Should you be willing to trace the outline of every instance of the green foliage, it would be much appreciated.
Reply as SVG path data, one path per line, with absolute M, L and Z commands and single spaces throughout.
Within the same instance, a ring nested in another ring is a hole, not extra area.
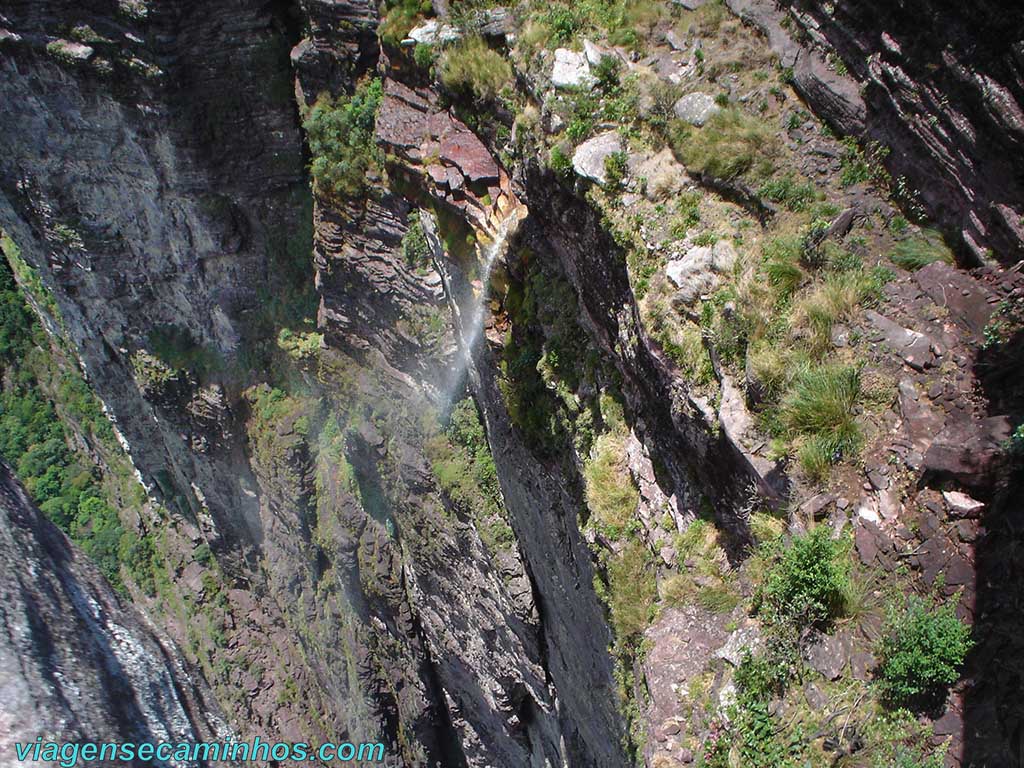
M 571 158 L 566 154 L 560 146 L 556 145 L 551 150 L 549 156 L 549 165 L 553 172 L 563 179 L 570 178 L 573 172 L 573 167 Z
M 628 158 L 624 150 L 612 153 L 605 157 L 604 162 L 604 168 L 607 185 L 610 189 L 617 190 L 621 189 L 628 170 L 627 163 Z
M 4 381 L 0 397 L 0 455 L 8 462 L 42 512 L 73 539 L 96 564 L 115 589 L 125 592 L 120 566 L 125 565 L 132 578 L 146 593 L 154 592 L 153 573 L 157 557 L 151 540 L 124 529 L 115 509 L 105 501 L 99 473 L 89 457 L 74 450 L 75 440 L 34 373 L 45 366 L 50 344 L 34 314 L 28 309 L 7 263 L 0 260 L 0 379 Z M 57 393 L 66 400 L 66 414 L 79 421 L 81 429 L 102 439 L 110 436 L 110 426 L 88 386 L 75 371 L 57 378 Z
M 793 172 L 786 175 L 764 182 L 759 189 L 758 194 L 765 199 L 781 204 L 789 210 L 798 212 L 806 210 L 819 195 L 810 181 L 798 182 Z
M 870 143 L 866 149 L 862 148 L 852 136 L 843 140 L 843 151 L 841 157 L 841 169 L 840 182 L 841 186 L 846 187 L 871 181 L 881 185 L 888 183 L 888 175 L 881 164 L 889 153 L 888 148 L 875 143 Z
M 429 70 L 434 63 L 435 57 L 433 46 L 422 43 L 417 43 L 413 52 L 413 60 L 417 67 L 424 70 Z
M 711 117 L 702 128 L 683 127 L 677 132 L 672 145 L 676 153 L 689 170 L 717 179 L 731 179 L 741 176 L 762 178 L 770 174 L 774 168 L 774 157 L 777 151 L 777 140 L 770 126 L 736 108 L 721 110 Z
M 511 66 L 500 53 L 490 48 L 482 38 L 474 36 L 465 38 L 445 53 L 441 66 L 441 79 L 446 88 L 455 92 L 465 94 L 478 101 L 492 101 L 513 76 Z
M 946 688 L 958 679 L 960 667 L 972 645 L 969 628 L 956 617 L 955 605 L 951 602 L 931 611 L 917 595 L 908 599 L 905 611 L 891 611 L 880 649 L 880 688 L 887 701 L 898 706 L 927 706 L 940 700 Z
M 633 541 L 627 544 L 619 555 L 610 555 L 607 563 L 608 583 L 608 603 L 617 644 L 622 648 L 636 644 L 651 620 L 657 591 L 656 570 L 651 562 L 651 555 L 644 544 Z
M 944 242 L 940 234 L 933 230 L 922 230 L 919 234 L 900 241 L 895 244 L 891 253 L 890 257 L 894 264 L 906 270 L 914 271 L 937 261 L 953 265 L 954 261 L 953 253 Z
M 407 265 L 413 268 L 423 268 L 429 265 L 431 257 L 430 249 L 420 220 L 417 216 L 412 218 L 411 223 L 402 238 L 401 245 L 401 251 Z
M 595 443 L 592 456 L 585 466 L 586 495 L 588 507 L 593 514 L 597 525 L 613 539 L 621 537 L 635 516 L 639 500 L 639 493 L 629 473 L 625 448 L 625 436 L 619 433 L 605 433 Z
M 303 123 L 312 155 L 311 172 L 318 190 L 325 194 L 343 198 L 356 198 L 363 191 L 369 171 L 381 164 L 381 154 L 374 141 L 375 116 L 382 97 L 382 85 L 379 79 L 360 83 L 351 98 L 343 96 L 333 98 L 325 93 L 319 97 Z
M 471 398 L 464 398 L 453 407 L 445 431 L 428 439 L 425 445 L 427 455 L 438 483 L 453 504 L 464 513 L 471 516 L 484 543 L 493 550 L 511 547 L 515 541 L 514 535 L 506 520 L 496 468 L 475 404 Z
M 790 545 L 775 555 L 755 598 L 755 607 L 768 621 L 776 624 L 790 623 L 800 626 L 818 625 L 822 627 L 845 613 L 851 588 L 850 543 L 847 538 L 833 539 L 829 527 L 821 526 L 806 534 L 793 539 Z
M 688 230 L 700 223 L 700 203 L 703 196 L 698 190 L 689 190 L 681 193 L 675 199 L 676 214 L 671 225 L 671 232 L 673 237 L 684 238 Z

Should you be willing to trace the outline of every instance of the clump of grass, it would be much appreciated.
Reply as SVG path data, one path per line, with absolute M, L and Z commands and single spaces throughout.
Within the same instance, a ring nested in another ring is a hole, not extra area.
M 851 366 L 825 364 L 807 367 L 796 376 L 782 400 L 778 416 L 786 436 L 798 446 L 798 457 L 802 467 L 813 480 L 821 480 L 827 472 L 828 467 L 856 451 L 860 444 L 861 434 L 854 416 L 854 410 L 861 393 L 860 371 Z
M 621 536 L 634 517 L 639 500 L 639 493 L 630 476 L 627 464 L 624 435 L 617 433 L 606 433 L 596 440 L 592 457 L 585 467 L 586 497 L 588 505 L 598 524 L 615 539 Z
M 949 264 L 955 263 L 953 253 L 943 241 L 941 235 L 934 230 L 924 229 L 919 234 L 896 243 L 890 255 L 892 262 L 901 268 L 911 271 L 915 271 L 929 264 L 939 261 Z
M 649 624 L 657 595 L 656 570 L 652 565 L 650 553 L 644 545 L 638 542 L 630 542 L 619 555 L 610 555 L 607 563 L 608 585 L 607 601 L 611 613 L 612 625 L 618 645 L 622 648 L 633 645 Z
M 511 65 L 496 51 L 490 48 L 480 36 L 466 37 L 458 44 L 445 53 L 441 66 L 441 80 L 447 89 L 466 94 L 479 101 L 493 100 L 512 77 Z
M 797 212 L 806 210 L 819 196 L 813 184 L 809 181 L 798 182 L 793 173 L 788 173 L 784 176 L 764 182 L 758 190 L 760 196 L 773 202 L 780 203 L 789 210 Z
M 683 128 L 677 132 L 673 143 L 676 154 L 690 170 L 710 177 L 729 180 L 741 176 L 764 178 L 774 170 L 774 157 L 777 152 L 777 143 L 774 133 L 766 123 L 735 108 L 719 111 L 701 128 Z

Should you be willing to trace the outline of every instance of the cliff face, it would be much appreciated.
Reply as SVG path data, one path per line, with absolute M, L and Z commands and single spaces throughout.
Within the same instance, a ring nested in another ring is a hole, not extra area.
M 1024 256 L 1024 230 L 1020 208 L 1024 130 L 1024 73 L 1021 32 L 1024 21 L 1020 8 L 983 4 L 970 6 L 933 2 L 889 3 L 774 3 L 757 0 L 730 0 L 730 7 L 768 33 L 784 67 L 792 67 L 796 85 L 812 107 L 844 133 L 888 149 L 883 163 L 906 185 L 900 190 L 909 205 L 919 205 L 959 241 L 964 260 L 973 265 L 996 259 L 1010 265 Z
M 0 754 L 5 761 L 16 762 L 15 743 L 33 743 L 40 735 L 44 741 L 141 742 L 219 741 L 229 737 L 230 731 L 209 688 L 173 645 L 137 612 L 123 604 L 90 561 L 35 506 L 4 463 L 0 468 L 0 551 L 5 561 L 18 566 L 5 569 L 0 585 L 5 630 L 0 646 L 0 669 L 3 673 Z
M 419 61 L 423 48 L 394 48 L 374 3 L 333 1 L 8 2 L 0 13 L 0 225 L 34 271 L 18 275 L 52 334 L 77 358 L 146 490 L 143 511 L 122 509 L 125 522 L 160 542 L 155 595 L 128 585 L 149 623 L 177 641 L 214 693 L 185 677 L 186 663 L 132 617 L 117 620 L 139 638 L 119 645 L 115 601 L 4 474 L 11 560 L 28 561 L 53 590 L 10 573 L 8 625 L 31 630 L 0 647 L 0 662 L 48 649 L 11 690 L 23 701 L 42 685 L 49 721 L 15 723 L 31 739 L 67 712 L 53 677 L 56 657 L 84 660 L 78 684 L 96 694 L 84 732 L 201 738 L 229 727 L 244 737 L 383 741 L 403 766 L 620 766 L 688 764 L 721 728 L 741 644 L 757 624 L 745 609 L 758 587 L 741 563 L 766 534 L 818 526 L 852 529 L 863 568 L 894 572 L 904 555 L 927 583 L 974 612 L 973 521 L 938 522 L 959 514 L 938 492 L 960 486 L 985 498 L 1000 472 L 1016 397 L 953 401 L 976 384 L 970 371 L 990 320 L 1019 298 L 1019 280 L 992 267 L 971 277 L 947 265 L 890 270 L 896 215 L 888 201 L 920 207 L 948 231 L 959 233 L 966 255 L 1009 262 L 1020 256 L 1020 51 L 994 34 L 982 53 L 969 47 L 999 25 L 983 13 L 972 32 L 952 32 L 958 12 L 811 3 L 788 16 L 771 3 L 729 0 L 729 7 L 766 34 L 760 40 L 716 3 L 648 27 L 645 56 L 588 45 L 576 65 L 587 76 L 612 58 L 616 85 L 581 79 L 582 90 L 555 85 L 552 65 L 577 53 L 509 49 L 511 17 L 492 10 L 467 23 L 514 65 L 500 97 L 471 98 Z M 764 403 L 824 352 L 784 358 L 767 375 L 747 349 L 768 337 L 785 352 L 817 343 L 876 387 L 852 406 L 865 433 L 866 456 L 836 468 L 836 481 L 820 489 L 794 459 Z M 716 88 L 720 99 L 701 93 L 705 110 L 758 104 L 764 119 L 727 150 L 743 157 L 750 141 L 772 146 L 777 185 L 815 178 L 794 207 L 743 170 L 720 173 L 667 146 L 664 125 L 685 122 L 684 90 Z M 805 103 L 839 130 L 892 148 L 885 163 L 920 192 L 837 183 L 842 146 L 768 76 L 768 44 Z M 342 111 L 376 93 L 368 122 L 329 137 L 344 150 L 363 140 L 355 194 L 306 177 L 319 109 Z M 619 143 L 591 166 L 554 168 L 565 122 L 585 123 L 614 96 L 627 105 L 585 129 Z M 779 301 L 765 300 L 778 277 L 760 272 L 773 247 L 799 242 L 787 277 L 795 283 Z M 855 686 L 881 619 L 839 642 Z M 153 698 L 141 696 L 139 709 L 124 709 L 141 677 L 160 681 Z M 947 588 L 943 569 L 955 569 L 965 597 Z M 690 347 L 664 328 L 687 323 Z M 927 36 L 948 29 L 941 56 Z M 769 314 L 755 339 L 749 315 Z

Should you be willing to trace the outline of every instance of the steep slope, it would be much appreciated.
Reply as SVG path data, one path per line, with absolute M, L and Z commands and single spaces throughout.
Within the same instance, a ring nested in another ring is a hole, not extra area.
M 95 566 L 35 507 L 6 464 L 0 463 L 0 553 L 6 563 L 17 563 L 17 568 L 5 568 L 0 584 L 5 629 L 0 644 L 2 687 L 0 758 L 14 764 L 16 743 L 33 744 L 40 735 L 44 741 L 140 742 L 172 742 L 223 741 L 231 734 L 209 689 L 174 646 L 134 610 L 125 606 L 109 587 Z

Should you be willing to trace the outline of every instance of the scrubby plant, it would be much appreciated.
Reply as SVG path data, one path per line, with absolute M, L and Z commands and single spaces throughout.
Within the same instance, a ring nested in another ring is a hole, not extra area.
M 626 152 L 620 151 L 609 154 L 604 160 L 604 167 L 606 183 L 609 188 L 615 190 L 621 189 L 628 170 L 627 162 L 628 158 Z
M 478 101 L 486 101 L 493 100 L 512 77 L 512 69 L 507 60 L 499 53 L 489 47 L 481 37 L 472 36 L 465 38 L 446 52 L 442 60 L 440 73 L 441 79 L 446 88 L 455 92 L 465 94 Z
M 361 82 L 351 97 L 340 96 L 335 98 L 323 93 L 311 109 L 303 124 L 306 131 L 312 157 L 311 171 L 317 190 L 324 194 L 346 198 L 356 198 L 365 187 L 368 172 L 382 162 L 382 156 L 374 141 L 375 116 L 383 94 L 381 80 Z
M 775 556 L 755 597 L 755 607 L 770 623 L 791 623 L 798 626 L 825 625 L 845 614 L 851 585 L 850 543 L 848 537 L 832 538 L 830 528 L 822 526 L 794 539 Z
M 560 178 L 567 178 L 571 177 L 573 170 L 572 160 L 568 155 L 561 147 L 557 145 L 551 149 L 549 156 L 549 166 Z
M 636 643 L 651 620 L 657 594 L 656 571 L 651 562 L 651 556 L 646 546 L 640 542 L 632 541 L 625 546 L 620 554 L 609 556 L 607 565 L 608 581 L 607 601 L 610 609 L 613 629 L 618 643 L 623 649 Z
M 958 679 L 959 671 L 972 644 L 969 627 L 956 616 L 955 605 L 951 602 L 931 610 L 921 597 L 911 596 L 903 610 L 892 609 L 879 651 L 879 685 L 885 700 L 896 706 L 928 706 L 934 704 L 942 697 L 946 688 Z

